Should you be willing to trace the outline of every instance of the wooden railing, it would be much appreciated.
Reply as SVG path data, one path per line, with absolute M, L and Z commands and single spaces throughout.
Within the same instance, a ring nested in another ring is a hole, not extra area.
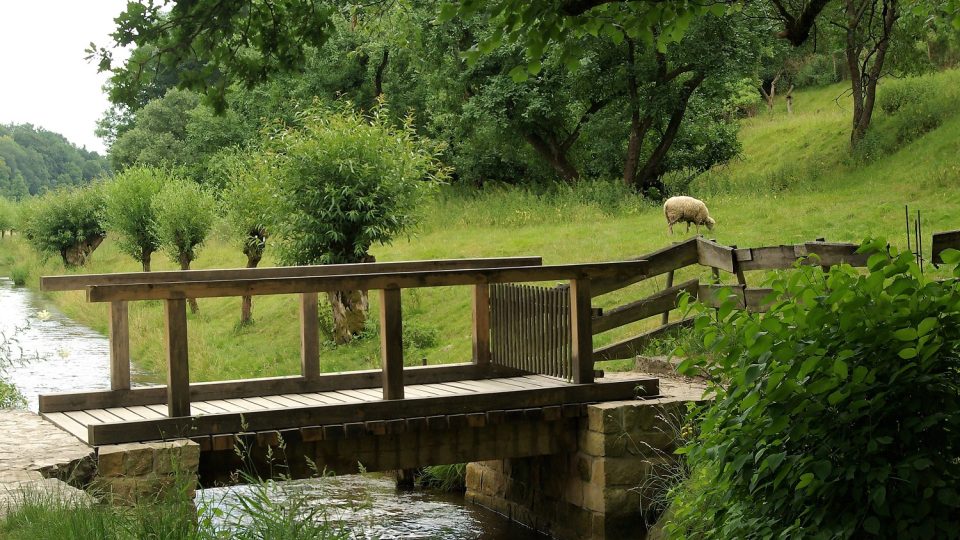
M 191 399 L 220 399 L 296 391 L 320 391 L 380 382 L 384 399 L 403 399 L 405 384 L 455 380 L 479 369 L 497 369 L 491 365 L 490 284 L 565 280 L 569 282 L 570 376 L 574 383 L 588 383 L 593 381 L 591 283 L 595 280 L 627 280 L 646 273 L 646 261 L 638 260 L 606 263 L 542 266 L 540 258 L 508 258 L 341 265 L 263 269 L 220 270 L 47 277 L 40 282 L 44 290 L 86 289 L 87 301 L 111 303 L 111 391 L 41 396 L 40 412 L 157 403 L 165 397 L 170 417 L 189 416 Z M 300 294 L 301 332 L 301 376 L 211 383 L 190 384 L 186 299 L 276 294 Z M 473 365 L 407 369 L 403 367 L 401 288 L 473 286 Z M 320 376 L 317 305 L 317 293 L 339 290 L 380 290 L 381 370 Z M 130 388 L 127 302 L 159 299 L 165 304 L 165 339 L 168 373 L 166 387 Z

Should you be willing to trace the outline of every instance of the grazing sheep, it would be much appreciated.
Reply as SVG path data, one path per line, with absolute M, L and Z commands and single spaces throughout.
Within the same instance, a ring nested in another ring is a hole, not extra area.
M 666 200 L 664 204 L 664 212 L 668 225 L 671 236 L 673 233 L 673 225 L 678 222 L 683 221 L 687 222 L 687 232 L 689 232 L 690 223 L 696 224 L 699 235 L 699 225 L 706 225 L 708 230 L 712 230 L 716 220 L 710 217 L 709 212 L 703 201 L 687 196 L 675 196 Z

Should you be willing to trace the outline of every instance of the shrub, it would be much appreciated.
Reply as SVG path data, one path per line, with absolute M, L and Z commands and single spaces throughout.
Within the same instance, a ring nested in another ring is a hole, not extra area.
M 153 226 L 156 219 L 153 200 L 170 177 L 164 170 L 147 167 L 134 167 L 126 170 L 104 185 L 105 219 L 107 226 L 118 235 L 118 245 L 119 249 L 141 263 L 145 272 L 150 271 L 151 255 L 160 248 L 160 241 Z
M 931 96 L 931 82 L 930 77 L 913 77 L 902 79 L 895 79 L 884 82 L 880 87 L 877 97 L 877 106 L 884 112 L 892 115 L 909 105 L 915 105 L 928 100 Z
M 11 231 L 16 228 L 16 223 L 17 211 L 14 203 L 0 196 L 0 237 L 5 236 L 8 231 Z
M 103 208 L 103 198 L 98 184 L 77 188 L 61 188 L 29 200 L 21 206 L 20 226 L 25 238 L 40 252 L 48 255 L 59 254 L 66 266 L 82 266 L 93 251 L 99 246 L 106 234 L 102 220 Z
M 860 538 L 872 536 L 903 538 L 960 538 L 960 494 L 960 327 L 960 280 L 938 282 L 923 278 L 910 253 L 887 255 L 882 242 L 873 241 L 860 248 L 869 253 L 869 273 L 863 276 L 848 266 L 832 268 L 827 275 L 813 265 L 774 278 L 772 288 L 777 301 L 765 315 L 738 311 L 731 300 L 715 311 L 702 309 L 695 326 L 703 332 L 708 354 L 686 360 L 680 370 L 706 372 L 715 401 L 704 409 L 698 437 L 680 451 L 687 454 L 695 485 L 680 489 L 673 505 L 674 521 L 668 528 L 676 538 Z M 960 251 L 944 255 L 953 264 L 960 262 Z
M 13 282 L 15 286 L 24 286 L 29 278 L 30 272 L 29 267 L 24 265 L 18 265 L 11 268 L 11 273 L 10 277 Z
M 171 179 L 155 197 L 152 207 L 155 217 L 155 231 L 161 246 L 174 262 L 179 262 L 181 269 L 188 270 L 190 264 L 196 257 L 196 249 L 203 244 L 212 226 L 215 213 L 215 200 L 196 183 L 180 179 Z

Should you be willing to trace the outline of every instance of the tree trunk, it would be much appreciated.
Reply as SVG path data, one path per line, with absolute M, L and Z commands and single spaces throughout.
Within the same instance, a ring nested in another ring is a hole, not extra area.
M 766 91 L 761 83 L 760 91 L 766 102 L 769 112 L 772 113 L 774 108 L 774 102 L 776 95 L 776 85 L 778 81 L 781 76 L 782 72 L 777 72 L 770 84 L 769 92 Z
M 695 73 L 691 79 L 684 83 L 684 89 L 680 99 L 657 146 L 651 154 L 638 174 L 641 190 L 656 188 L 663 194 L 663 185 L 660 179 L 663 173 L 663 163 L 667 153 L 675 140 L 683 119 L 690 98 L 707 76 L 703 73 Z
M 246 268 L 256 268 L 261 260 L 265 246 L 263 237 L 256 235 L 251 235 L 246 241 L 243 251 L 247 258 Z M 240 325 L 245 326 L 252 323 L 252 296 L 242 296 Z
M 876 97 L 876 88 L 880 78 L 894 25 L 899 16 L 897 12 L 897 0 L 882 0 L 881 20 L 875 23 L 874 0 L 847 0 L 845 5 L 847 21 L 845 54 L 850 72 L 853 103 L 853 116 L 850 142 L 853 149 L 864 139 L 870 125 Z M 875 27 L 879 25 L 879 36 L 874 37 Z
M 377 67 L 375 74 L 374 87 L 374 94 L 375 98 L 381 96 L 383 93 L 383 83 L 384 73 L 389 61 L 389 49 L 384 48 L 381 60 Z
M 190 266 L 191 260 L 188 254 L 182 252 L 179 256 L 180 269 L 185 271 L 190 270 Z M 187 301 L 193 314 L 198 313 L 198 304 L 195 298 L 188 298 Z
M 624 185 L 633 186 L 635 182 L 642 142 L 638 91 L 635 73 L 635 47 L 632 40 L 627 40 L 628 47 L 627 54 L 627 63 L 628 67 L 627 82 L 628 93 L 631 110 L 631 124 L 627 152 L 623 172 Z
M 524 137 L 537 153 L 546 160 L 560 177 L 566 182 L 571 183 L 579 179 L 579 173 L 576 168 L 569 160 L 564 150 L 556 142 L 545 139 L 538 134 L 534 133 L 525 133 Z
M 357 289 L 348 291 L 333 291 L 328 293 L 333 315 L 334 329 L 334 342 L 338 344 L 344 344 L 349 342 L 357 335 L 362 332 L 365 326 L 368 303 L 367 296 Z
M 793 99 L 792 92 L 795 86 L 791 85 L 786 94 L 785 97 L 786 104 L 788 115 L 792 115 L 792 105 Z
M 142 249 L 141 257 L 143 272 L 151 272 L 151 261 L 152 251 L 145 249 Z
M 92 253 L 104 240 L 104 236 L 100 235 L 85 239 L 72 245 L 71 247 L 61 250 L 61 255 L 64 265 L 68 267 L 77 267 L 84 266 L 88 258 Z

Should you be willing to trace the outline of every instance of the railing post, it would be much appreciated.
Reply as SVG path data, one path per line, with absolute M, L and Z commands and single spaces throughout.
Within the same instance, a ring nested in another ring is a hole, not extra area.
M 480 365 L 486 365 L 490 363 L 491 357 L 491 321 L 489 284 L 478 284 L 474 286 L 473 301 L 473 363 Z
M 183 299 L 169 299 L 165 301 L 167 362 L 168 366 L 167 391 L 168 417 L 190 416 L 190 396 L 188 350 L 186 308 L 187 301 Z
M 674 283 L 674 279 L 675 271 L 671 270 L 667 273 L 666 282 L 666 290 L 672 287 Z M 667 325 L 669 322 L 669 310 L 662 314 L 661 321 L 661 325 Z
M 319 328 L 318 293 L 301 293 L 300 298 L 300 310 L 301 364 L 301 374 L 307 380 L 316 380 L 320 375 L 319 350 Z
M 588 279 L 575 279 L 570 281 L 570 305 L 572 349 L 572 379 L 575 384 L 585 384 L 594 382 L 592 330 L 592 313 L 590 283 Z
M 395 288 L 381 290 L 380 319 L 383 395 L 383 400 L 404 399 L 403 370 L 402 323 L 401 296 L 400 289 Z
M 111 390 L 127 390 L 131 389 L 130 370 L 129 339 L 128 306 L 127 301 L 115 301 L 110 303 L 110 326 L 109 330 L 110 350 L 110 372 Z

